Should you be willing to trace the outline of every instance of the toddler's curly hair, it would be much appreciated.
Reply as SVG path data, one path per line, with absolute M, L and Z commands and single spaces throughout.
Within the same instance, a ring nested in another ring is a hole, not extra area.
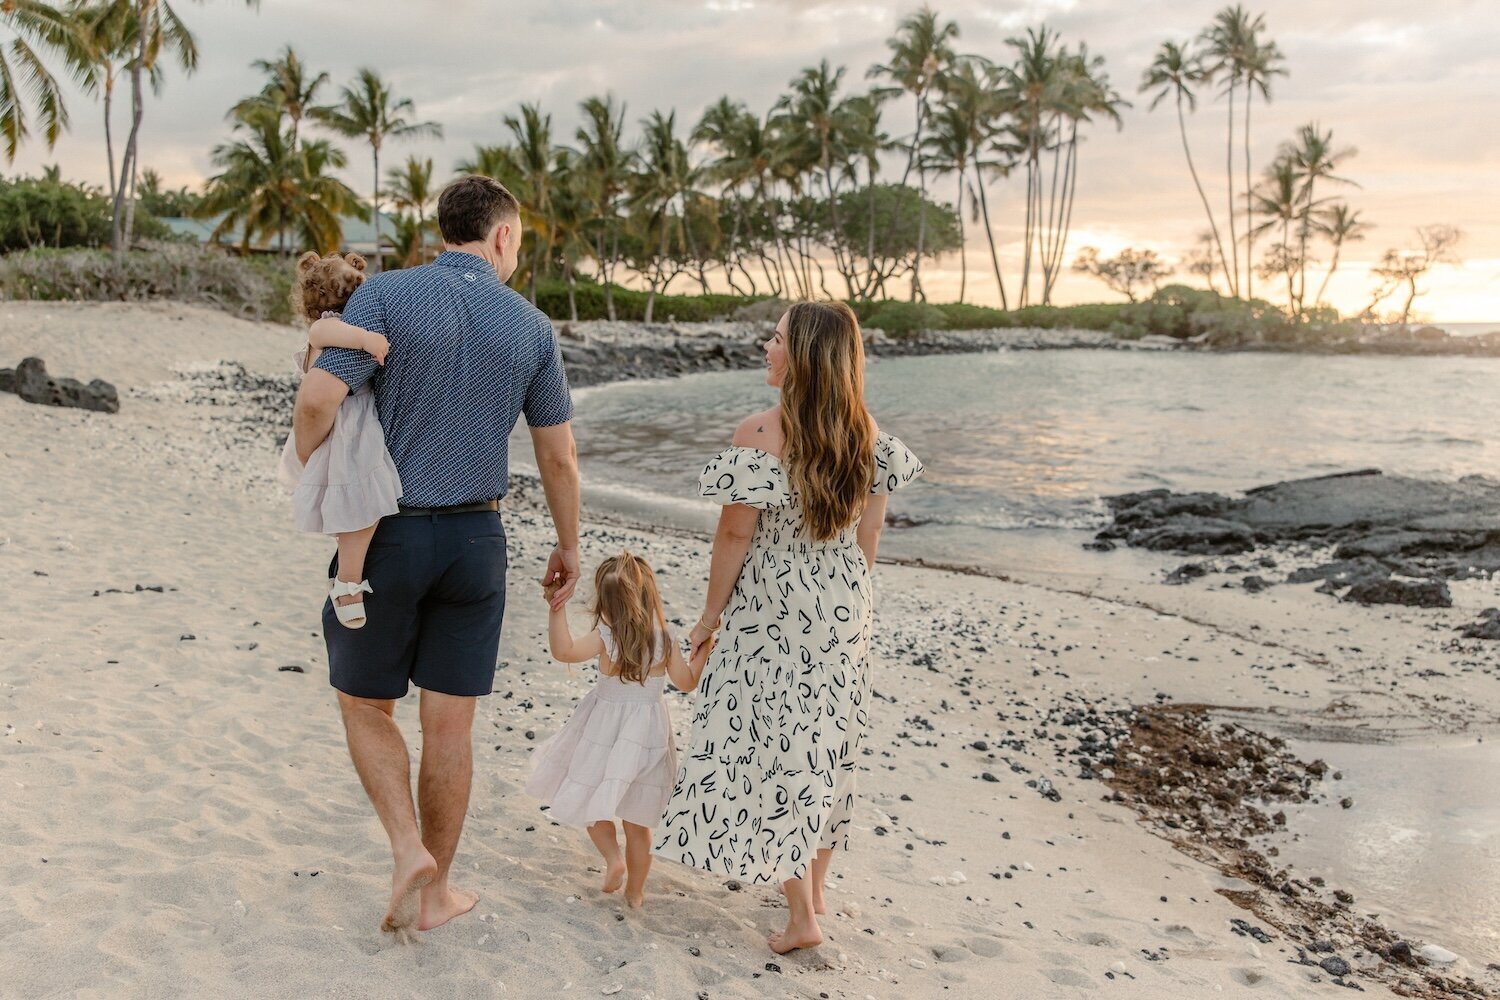
M 366 259 L 356 252 L 334 253 L 323 256 L 315 251 L 308 251 L 298 259 L 292 293 L 293 313 L 310 323 L 320 318 L 324 312 L 342 312 L 351 295 L 365 281 Z

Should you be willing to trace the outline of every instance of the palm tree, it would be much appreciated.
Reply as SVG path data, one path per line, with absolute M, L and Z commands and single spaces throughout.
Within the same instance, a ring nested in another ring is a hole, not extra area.
M 616 319 L 613 285 L 621 232 L 620 208 L 622 199 L 630 184 L 634 155 L 623 143 L 625 105 L 616 106 L 612 95 L 587 98 L 579 105 L 585 122 L 574 132 L 581 151 L 574 168 L 583 178 L 583 195 L 592 207 L 594 227 L 594 254 L 604 291 L 607 315 L 611 321 Z
M 65 12 L 42 0 L 4 0 L 0 6 L 0 39 L 11 36 L 0 44 L 0 134 L 4 135 L 7 162 L 13 162 L 22 141 L 31 134 L 30 112 L 34 109 L 39 118 L 49 150 L 70 123 L 59 82 L 48 69 L 41 54 L 49 49 L 67 51 L 77 33 L 77 26 Z
M 967 259 L 964 235 L 964 205 L 966 189 L 970 187 L 966 172 L 974 152 L 972 143 L 973 125 L 968 108 L 945 102 L 934 111 L 929 122 L 931 130 L 924 141 L 926 166 L 938 177 L 957 175 L 957 213 L 959 221 L 959 240 L 961 275 L 958 303 L 962 304 L 965 300 L 967 280 Z M 971 200 L 975 197 L 970 190 Z
M 777 221 L 779 210 L 772 190 L 776 176 L 781 172 L 788 153 L 771 121 L 761 119 L 741 103 L 723 97 L 705 112 L 692 134 L 693 141 L 707 144 L 717 155 L 704 169 L 703 178 L 721 183 L 723 195 L 734 199 L 735 211 L 731 240 L 731 255 L 735 252 L 740 226 L 768 238 L 777 252 L 774 259 L 767 256 L 763 239 L 756 246 L 767 282 L 775 296 L 783 295 L 788 282 L 781 265 L 783 233 Z M 741 190 L 746 190 L 755 209 L 753 217 L 746 210 L 747 201 Z M 748 271 L 741 265 L 741 270 L 754 287 Z
M 111 3 L 86 4 L 79 0 L 75 0 L 68 12 L 74 23 L 74 31 L 65 41 L 65 52 L 77 80 L 86 93 L 101 96 L 108 174 L 108 190 L 112 201 L 116 188 L 116 167 L 113 136 L 113 105 L 115 86 L 134 48 L 131 34 L 136 24 L 128 9 Z M 159 73 L 153 75 L 153 83 L 159 84 Z
M 1311 224 L 1314 210 L 1318 203 L 1314 196 L 1315 186 L 1318 182 L 1342 184 L 1356 184 L 1351 179 L 1335 176 L 1334 171 L 1358 152 L 1352 147 L 1335 148 L 1332 130 L 1322 130 L 1316 122 L 1301 126 L 1294 142 L 1283 145 L 1282 155 L 1291 162 L 1299 177 L 1301 195 L 1305 206 L 1306 218 L 1299 235 L 1303 265 L 1300 274 L 1298 297 L 1299 311 L 1305 296 L 1307 241 L 1315 226 Z
M 1247 264 L 1253 259 L 1253 205 L 1248 186 L 1251 175 L 1251 116 L 1252 100 L 1257 91 L 1265 102 L 1270 102 L 1270 81 L 1275 76 L 1286 76 L 1286 71 L 1280 64 L 1286 60 L 1273 40 L 1262 41 L 1261 34 L 1264 29 L 1264 15 L 1258 15 L 1250 24 L 1247 48 L 1243 63 L 1245 91 L 1244 132 L 1242 145 L 1247 186 L 1246 200 Z M 1247 268 L 1245 298 L 1254 297 L 1250 272 Z M 1304 244 L 1302 257 L 1303 267 L 1306 261 Z
M 1254 192 L 1256 207 L 1265 220 L 1256 227 L 1255 236 L 1280 228 L 1280 240 L 1273 246 L 1268 260 L 1263 266 L 1263 276 L 1283 274 L 1287 284 L 1288 310 L 1295 315 L 1298 309 L 1294 277 L 1301 263 L 1295 249 L 1292 227 L 1306 228 L 1309 207 L 1305 201 L 1297 168 L 1291 157 L 1283 153 L 1266 170 L 1262 182 Z
M 388 171 L 387 182 L 393 206 L 399 210 L 413 212 L 416 218 L 417 260 L 426 261 L 426 239 L 430 226 L 426 215 L 436 195 L 432 187 L 433 162 L 430 157 L 423 159 L 411 154 L 401 168 Z M 292 133 L 295 138 L 295 126 Z
M 515 139 L 512 154 L 520 184 L 516 193 L 522 205 L 522 221 L 532 241 L 532 259 L 528 276 L 528 295 L 534 305 L 536 301 L 536 285 L 540 269 L 546 260 L 551 238 L 549 226 L 555 151 L 551 139 L 551 115 L 543 113 L 538 104 L 521 104 L 520 116 L 508 115 L 502 120 Z
M 838 98 L 838 88 L 846 70 L 843 66 L 834 71 L 825 58 L 818 67 L 805 69 L 790 82 L 791 90 L 773 108 L 774 124 L 788 145 L 787 154 L 822 180 L 831 221 L 830 248 L 833 252 L 836 267 L 845 278 L 849 295 L 853 296 L 854 280 L 850 268 L 845 265 L 843 229 L 839 216 L 839 177 L 847 175 L 842 165 L 846 157 L 844 131 L 858 112 L 857 108 Z
M 1328 269 L 1315 296 L 1315 305 L 1321 304 L 1329 282 L 1339 265 L 1342 246 L 1347 243 L 1363 241 L 1372 226 L 1359 218 L 1359 211 L 1352 210 L 1346 202 L 1337 202 L 1327 206 L 1314 216 L 1314 227 L 1329 240 L 1333 248 L 1333 255 Z
M 703 174 L 691 164 L 686 146 L 676 134 L 675 111 L 664 115 L 658 110 L 641 122 L 644 133 L 639 171 L 636 175 L 632 201 L 646 224 L 642 227 L 649 235 L 654 229 L 655 249 L 647 252 L 650 270 L 647 276 L 649 287 L 644 319 L 651 323 L 656 298 L 684 268 L 674 261 L 672 271 L 667 273 L 674 231 L 679 248 L 685 250 L 687 241 L 686 226 L 689 199 L 696 196 L 695 186 Z
M 1185 127 L 1184 102 L 1190 111 L 1196 109 L 1196 95 L 1192 87 L 1207 81 L 1209 75 L 1205 69 L 1201 57 L 1189 52 L 1186 47 L 1170 40 L 1162 43 L 1152 63 L 1143 74 L 1140 92 L 1157 91 L 1148 109 L 1153 110 L 1170 94 L 1174 97 L 1183 149 L 1195 187 L 1203 204 L 1210 226 L 1210 233 L 1227 278 L 1229 274 L 1229 263 L 1212 209 L 1194 164 Z
M 248 250 L 253 240 L 276 235 L 279 252 L 287 256 L 293 248 L 286 239 L 289 227 L 296 233 L 300 245 L 324 252 L 338 250 L 342 242 L 342 215 L 364 216 L 364 209 L 354 191 L 327 171 L 344 168 L 346 156 L 324 139 L 305 143 L 293 151 L 290 130 L 283 128 L 281 116 L 274 107 L 248 107 L 234 128 L 241 138 L 214 148 L 213 162 L 222 172 L 209 180 L 200 215 L 223 214 L 212 236 L 217 240 L 239 229 L 241 249 Z
M 456 173 L 487 176 L 500 182 L 509 188 L 517 185 L 518 176 L 513 151 L 510 147 L 502 145 L 486 145 L 476 144 L 473 155 L 468 159 L 459 161 L 455 166 Z
M 196 41 L 188 28 L 166 0 L 101 0 L 110 11 L 99 15 L 127 22 L 126 35 L 134 46 L 127 65 L 131 82 L 131 125 L 121 160 L 119 176 L 114 195 L 112 237 L 113 262 L 117 269 L 122 265 L 125 251 L 133 232 L 136 180 L 139 170 L 139 136 L 144 114 L 145 87 L 148 82 L 157 88 L 161 80 L 159 62 L 164 53 L 175 55 L 182 70 L 190 74 L 196 69 L 198 57 Z M 244 0 L 247 7 L 257 7 L 259 0 Z
M 939 16 L 925 3 L 922 9 L 902 20 L 896 35 L 886 41 L 891 53 L 889 62 L 870 68 L 867 76 L 888 78 L 899 90 L 912 94 L 917 111 L 915 129 L 901 183 L 904 187 L 914 164 L 918 171 L 920 198 L 917 248 L 912 270 L 912 299 L 925 298 L 920 285 L 920 264 L 923 253 L 925 236 L 926 179 L 920 153 L 929 104 L 928 97 L 957 57 L 949 43 L 960 35 L 956 22 L 940 23 Z
M 398 98 L 374 69 L 361 68 L 353 85 L 342 88 L 339 104 L 332 107 L 317 109 L 314 113 L 319 120 L 337 133 L 350 138 L 363 138 L 371 146 L 374 184 L 371 208 L 374 213 L 375 270 L 380 271 L 380 174 L 379 159 L 382 146 L 389 139 L 403 139 L 424 136 L 439 138 L 443 135 L 441 126 L 434 122 L 415 122 L 408 120 L 407 115 L 415 115 L 415 106 L 409 98 Z
M 329 73 L 321 72 L 313 76 L 289 44 L 275 60 L 255 60 L 251 65 L 268 77 L 266 85 L 259 94 L 240 102 L 230 114 L 236 114 L 242 109 L 255 104 L 268 104 L 276 108 L 288 118 L 291 124 L 291 145 L 293 150 L 297 149 L 301 122 L 315 111 L 317 91 L 330 81 Z

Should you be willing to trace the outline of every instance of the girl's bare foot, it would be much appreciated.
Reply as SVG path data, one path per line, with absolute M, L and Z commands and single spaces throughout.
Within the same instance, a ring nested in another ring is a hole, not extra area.
M 427 931 L 441 926 L 449 921 L 470 911 L 477 903 L 479 897 L 477 892 L 463 889 L 447 888 L 438 893 L 422 892 L 420 918 L 416 926 L 420 930 Z
M 604 893 L 613 893 L 619 890 L 624 882 L 626 874 L 626 865 L 623 855 L 618 854 L 609 861 L 601 888 Z
M 804 924 L 792 919 L 783 931 L 771 934 L 768 938 L 768 943 L 775 954 L 785 954 L 798 949 L 815 947 L 823 943 L 823 935 L 815 920 L 810 919 Z

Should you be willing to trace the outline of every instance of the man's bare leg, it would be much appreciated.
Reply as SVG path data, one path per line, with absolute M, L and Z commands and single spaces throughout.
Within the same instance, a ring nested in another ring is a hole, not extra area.
M 391 700 L 362 699 L 339 692 L 338 697 L 351 758 L 367 795 L 388 836 L 393 857 L 393 877 L 390 904 L 380 926 L 383 931 L 392 932 L 409 928 L 419 918 L 419 891 L 438 875 L 438 866 L 420 838 L 411 793 L 408 749 L 393 717 L 395 702 Z
M 421 891 L 419 930 L 431 930 L 472 909 L 479 899 L 477 893 L 449 886 L 449 874 L 462 830 L 470 794 L 472 770 L 472 724 L 476 699 L 422 690 L 419 700 L 423 739 L 418 781 L 418 806 L 420 810 L 422 841 L 437 863 L 437 874 Z

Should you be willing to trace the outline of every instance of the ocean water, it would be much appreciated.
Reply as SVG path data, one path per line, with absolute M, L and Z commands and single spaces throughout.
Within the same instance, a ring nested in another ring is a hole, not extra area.
M 900 436 L 927 464 L 924 477 L 892 501 L 892 509 L 966 539 L 977 563 L 1010 532 L 1093 530 L 1104 522 L 1102 495 L 1161 487 L 1231 492 L 1279 480 L 1373 467 L 1407 475 L 1449 479 L 1472 473 L 1500 474 L 1500 359 L 1349 357 L 1255 354 L 1200 355 L 1094 351 L 1045 351 L 882 360 L 870 364 L 866 396 L 882 428 Z M 676 504 L 696 497 L 696 477 L 707 457 L 727 445 L 738 420 L 775 402 L 759 371 L 737 371 L 666 381 L 609 385 L 580 392 L 576 429 L 581 459 L 592 480 L 610 482 L 617 491 Z
M 1376 467 L 1391 473 L 1442 479 L 1500 471 L 1500 359 L 1053 351 L 880 360 L 870 364 L 867 398 L 883 429 L 898 435 L 926 462 L 926 475 L 891 500 L 891 511 L 924 521 L 918 528 L 886 531 L 882 554 L 977 566 L 1016 576 L 1148 579 L 1171 559 L 1123 548 L 1106 556 L 1083 551 L 1080 543 L 1105 522 L 1102 495 L 1153 488 L 1233 492 L 1279 480 Z M 1305 758 L 1322 757 L 1347 774 L 1332 803 L 1298 809 L 1281 858 L 1354 892 L 1364 908 L 1384 913 L 1399 932 L 1444 945 L 1479 965 L 1500 960 L 1500 811 L 1488 789 L 1497 759 L 1494 743 L 1422 746 L 1298 745 Z M 727 445 L 739 420 L 776 400 L 761 371 L 746 371 L 597 387 L 579 392 L 575 426 L 588 499 L 654 522 L 708 528 L 718 508 L 697 498 L 696 478 L 708 456 Z M 1346 813 L 1335 800 L 1352 793 L 1358 806 Z

